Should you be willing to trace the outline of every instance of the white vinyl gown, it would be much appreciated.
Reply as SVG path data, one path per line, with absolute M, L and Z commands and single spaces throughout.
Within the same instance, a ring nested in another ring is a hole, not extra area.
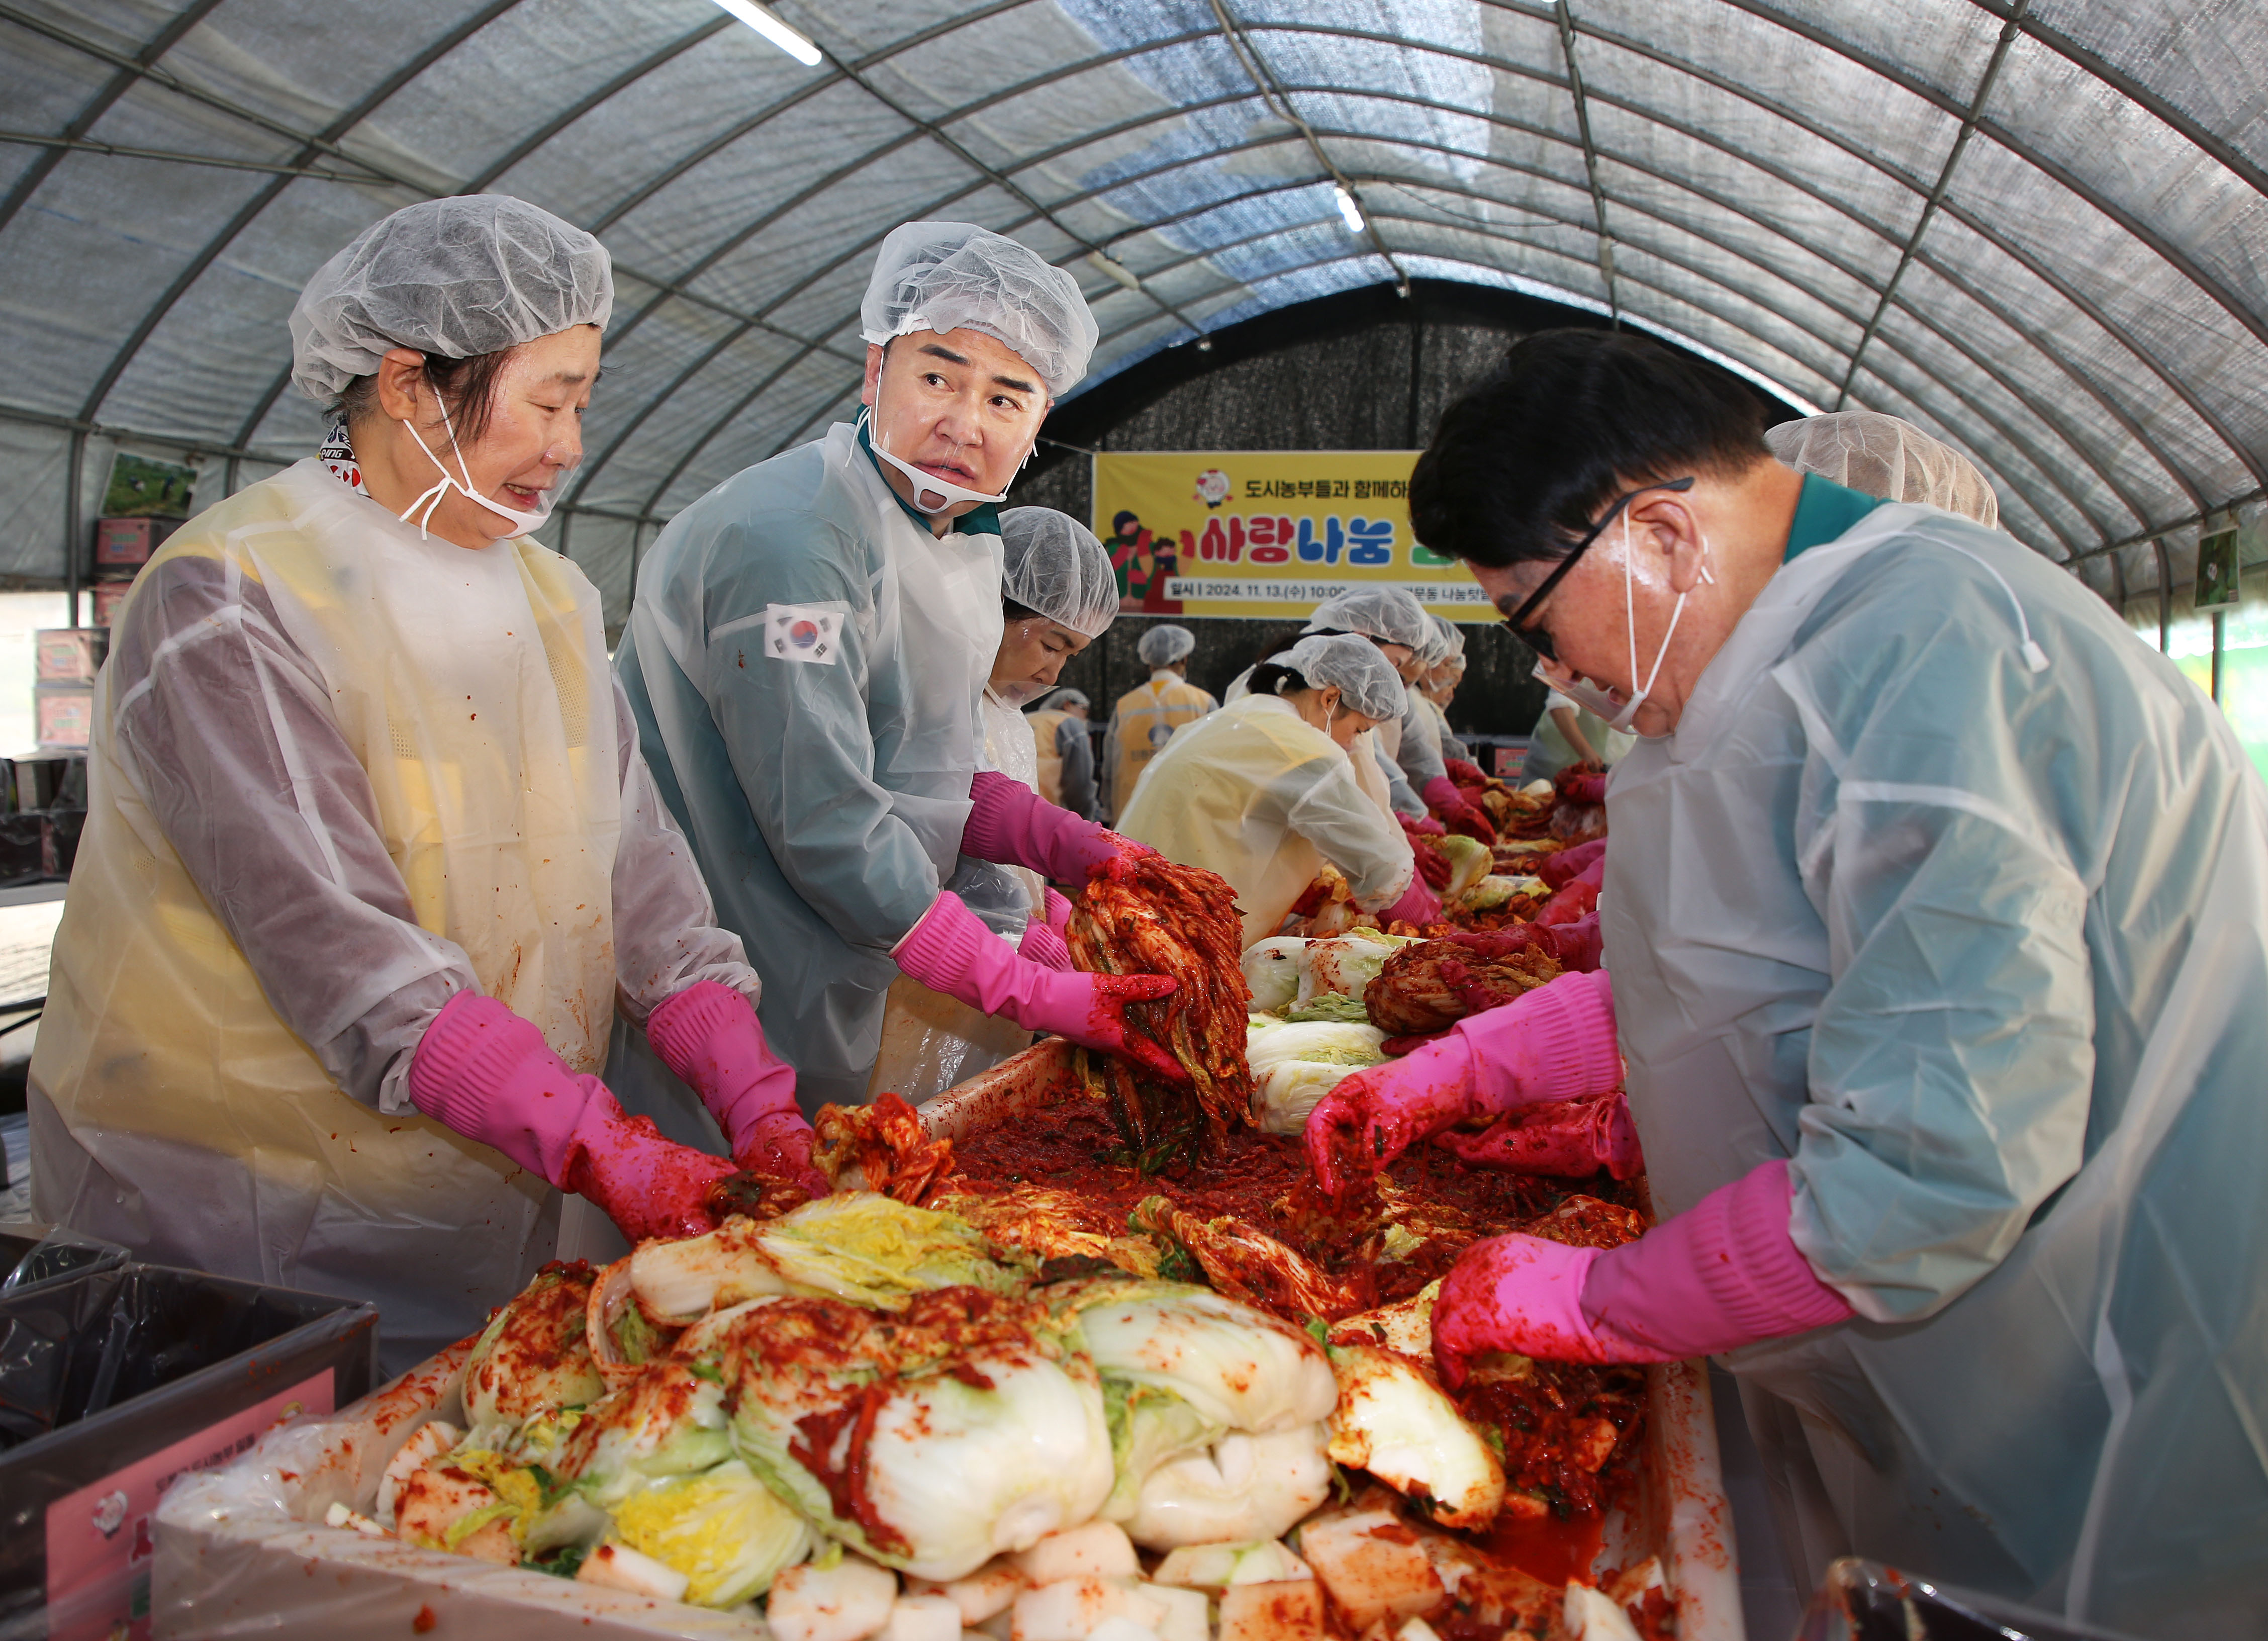
M 1930 507 L 1888 505 L 1782 568 L 1705 672 L 1674 735 L 1642 742 L 1612 772 L 1605 914 L 1631 1098 L 1660 1210 L 1674 1214 L 1770 1158 L 1791 1159 L 1795 1243 L 1859 1314 L 1850 1323 L 1734 1352 L 1728 1361 L 1812 1565 L 1845 1550 L 2142 1636 L 2268 1634 L 2268 797 L 2217 709 L 2078 581 L 2003 535 Z
M 598 1071 L 618 1005 L 631 1020 L 702 979 L 756 991 L 738 940 L 718 928 L 689 850 L 656 798 L 605 658 L 599 594 L 571 564 L 523 537 L 474 551 L 417 533 L 310 459 L 246 489 L 185 525 L 136 580 L 98 685 L 88 809 L 29 1080 L 36 1211 L 165 1263 L 378 1302 L 389 1372 L 473 1331 L 554 1254 L 561 1194 L 407 1105 L 410 1053 L 443 1003 L 468 987 L 504 1001 L 578 1071 Z
M 980 506 L 938 538 L 896 500 L 853 425 L 837 424 L 823 437 L 740 473 L 679 513 L 643 559 L 633 614 L 615 659 L 659 790 L 689 839 L 725 927 L 740 935 L 764 987 L 760 1014 L 770 1045 L 796 1068 L 803 1106 L 863 1103 L 876 1056 L 886 994 L 899 972 L 889 952 L 947 887 L 999 934 L 1020 936 L 1030 899 L 1004 869 L 959 856 L 974 773 L 984 766 L 978 704 L 1002 636 L 1001 545 L 994 509 Z M 608 1076 L 626 1106 L 692 1144 L 704 1119 L 694 1097 L 654 1060 L 641 1036 L 619 1038 Z

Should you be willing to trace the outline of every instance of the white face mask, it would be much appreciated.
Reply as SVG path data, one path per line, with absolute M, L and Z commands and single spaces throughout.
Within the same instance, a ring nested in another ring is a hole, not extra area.
M 1652 690 L 1690 595 L 1680 593 L 1651 669 L 1627 703 L 1617 701 L 1610 692 L 1576 675 L 1564 681 L 1550 677 L 1539 661 L 1534 676 L 1602 720 L 1616 732 L 1626 733 Z M 1635 625 L 1634 582 L 1628 512 L 1622 518 L 1625 576 L 1626 622 L 1631 675 L 1634 681 L 1638 676 Z M 1712 585 L 1714 579 L 1706 564 L 1709 547 L 1705 536 L 1701 537 L 1703 561 L 1699 580 Z
M 452 453 L 458 455 L 461 483 L 427 446 L 412 421 L 402 418 L 402 425 L 442 475 L 438 483 L 415 499 L 399 516 L 404 523 L 416 521 L 422 539 L 427 539 L 430 519 L 451 489 L 456 490 L 477 506 L 507 521 L 512 536 L 528 535 L 546 522 L 555 506 L 556 485 L 539 492 L 539 507 L 530 512 L 512 507 L 475 490 L 460 448 L 457 443 L 444 400 L 437 394 Z
M 859 420 L 867 432 L 869 446 L 878 458 L 902 474 L 913 485 L 912 505 L 922 513 L 933 516 L 961 502 L 998 506 L 1006 500 L 1008 486 L 997 494 L 990 494 L 952 483 L 912 464 L 888 451 L 881 441 L 878 413 L 880 395 L 880 375 L 878 372 L 875 406 L 871 410 L 862 407 Z M 1029 447 L 1016 470 L 1020 472 L 1031 458 L 1032 450 Z

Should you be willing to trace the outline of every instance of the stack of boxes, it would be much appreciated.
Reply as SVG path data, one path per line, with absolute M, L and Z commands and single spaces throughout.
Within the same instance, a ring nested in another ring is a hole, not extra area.
M 137 573 L 181 520 L 151 517 L 114 517 L 97 520 L 92 559 L 90 622 L 83 628 L 42 630 L 35 635 L 37 665 L 34 703 L 38 743 L 42 750 L 84 751 L 92 728 L 93 681 L 107 653 L 108 627 Z

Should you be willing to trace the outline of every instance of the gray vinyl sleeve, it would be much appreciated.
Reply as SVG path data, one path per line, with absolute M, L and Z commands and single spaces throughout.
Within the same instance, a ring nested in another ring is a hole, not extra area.
M 1414 818 L 1423 818 L 1427 813 L 1425 804 L 1411 787 L 1399 765 L 1381 750 L 1374 753 L 1375 761 L 1388 785 L 1390 802 L 1395 813 Z
M 1091 737 L 1087 721 L 1066 714 L 1057 726 L 1057 748 L 1061 765 L 1061 792 L 1063 807 L 1084 819 L 1095 820 L 1101 817 Z
M 479 984 L 462 949 L 417 925 L 406 886 L 384 842 L 369 779 L 328 711 L 328 691 L 314 665 L 284 634 L 263 589 L 210 559 L 184 557 L 158 565 L 133 602 L 110 661 L 114 730 L 125 766 L 156 825 L 249 964 L 270 1004 L 349 1096 L 387 1112 L 404 1109 L 409 1053 L 448 999 Z M 632 913 L 615 927 L 622 999 L 636 1018 L 681 987 L 711 977 L 753 994 L 757 985 L 736 937 L 718 928 L 683 840 L 652 791 L 617 684 L 618 763 L 623 787 L 623 832 L 614 869 L 615 905 Z

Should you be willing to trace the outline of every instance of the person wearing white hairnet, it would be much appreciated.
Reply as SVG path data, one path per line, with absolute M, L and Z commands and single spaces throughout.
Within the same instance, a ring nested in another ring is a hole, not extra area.
M 1051 805 L 986 763 L 980 704 L 1004 636 L 1000 501 L 1032 449 L 1048 408 L 1084 376 L 1098 331 L 1073 279 L 1018 242 L 968 224 L 916 221 L 882 241 L 860 312 L 867 353 L 859 418 L 729 478 L 676 515 L 645 556 L 617 662 L 657 783 L 690 840 L 725 926 L 740 934 L 765 987 L 759 1010 L 774 1043 L 797 1069 L 805 1105 L 865 1099 L 890 983 L 900 972 L 989 1015 L 1157 1061 L 1160 1076 L 1186 1076 L 1160 1049 L 1124 1031 L 1125 1003 L 1171 991 L 1170 979 L 1068 973 L 1018 955 L 1031 903 L 1008 865 L 1079 883 L 1130 845 Z M 676 1132 L 688 1102 L 626 1033 L 618 1042 L 626 1102 Z
M 1020 707 L 1052 689 L 1064 665 L 1108 630 L 1120 608 L 1109 554 L 1086 528 L 1059 511 L 1023 506 L 1001 512 L 1003 633 L 980 706 L 987 766 L 1038 795 L 1038 749 L 1033 728 Z M 983 1070 L 1031 1043 L 1032 1032 L 1012 1019 L 991 1016 L 902 973 L 889 988 L 870 1096 L 888 1090 L 917 1103 Z M 1064 940 L 1071 903 L 1029 867 L 1006 868 L 1024 893 L 1027 920 L 1017 950 L 1021 957 L 1064 972 L 1074 967 Z
M 1416 795 L 1415 816 L 1432 812 L 1450 831 L 1493 843 L 1494 826 L 1448 778 L 1436 735 L 1431 734 L 1430 714 L 1423 714 L 1414 685 L 1445 645 L 1430 617 L 1411 595 L 1397 587 L 1359 584 L 1319 604 L 1306 630 L 1309 633 L 1349 632 L 1368 637 L 1388 657 L 1405 683 L 1405 711 L 1374 732 L 1378 750 L 1403 778 L 1395 787 L 1394 806 L 1398 813 L 1413 813 L 1407 794 Z
M 1989 529 L 1999 527 L 1998 502 L 1989 482 L 1968 458 L 1904 419 L 1881 412 L 1844 410 L 1788 421 L 1765 430 L 1764 443 L 1786 465 L 1868 496 L 1938 507 L 1974 520 Z
M 1764 1458 L 1783 1545 L 1807 1582 L 1833 1556 L 1857 1552 L 2101 1629 L 2177 1640 L 2268 1633 L 2261 1535 L 2268 1517 L 2268 1222 L 2257 1209 L 2268 1149 L 2268 790 L 2215 705 L 2061 566 L 1975 520 L 1924 502 L 1887 500 L 1775 461 L 1746 385 L 1636 336 L 1568 330 L 1528 336 L 1444 418 L 1410 486 L 1418 538 L 1466 562 L 1553 679 L 1640 736 L 1609 780 L 1602 920 L 1609 970 L 1566 976 L 1327 1095 L 1307 1134 L 1324 1172 L 1371 1171 L 1425 1135 L 1623 1078 L 1660 1220 L 1643 1239 L 1607 1253 L 1498 1237 L 1465 1251 L 1433 1305 L 1433 1354 L 1452 1379 L 1485 1352 L 1621 1364 L 1721 1355 Z
M 1217 872 L 1235 889 L 1247 945 L 1274 935 L 1327 861 L 1345 875 L 1356 906 L 1388 923 L 1398 918 L 1422 924 L 1440 919 L 1440 903 L 1418 874 L 1408 838 L 1358 780 L 1350 756 L 1360 736 L 1403 710 L 1403 682 L 1391 662 L 1366 639 L 1351 635 L 1309 636 L 1253 670 L 1245 696 L 1177 734 L 1151 766 L 1122 822 L 1126 832 L 1173 860 Z
M 575 566 L 528 538 L 574 465 L 613 296 L 608 255 L 590 235 L 520 200 L 482 195 L 411 205 L 375 224 L 315 272 L 291 316 L 296 384 L 337 413 L 324 453 L 250 485 L 184 525 L 139 574 L 98 685 L 89 812 L 61 926 L 29 1090 L 37 1212 L 170 1264 L 377 1302 L 389 1373 L 473 1331 L 556 1253 L 569 1190 L 600 1206 L 629 1238 L 707 1230 L 712 1186 L 733 1184 L 734 1164 L 631 1125 L 598 1077 L 616 1016 L 644 1023 L 664 1053 L 688 1068 L 731 1151 L 752 1167 L 821 1190 L 789 1069 L 766 1053 L 741 942 L 718 926 L 708 893 L 641 760 L 632 719 L 608 670 L 600 595 Z
M 1180 728 L 1216 710 L 1219 704 L 1210 693 L 1187 682 L 1187 672 L 1195 645 L 1195 635 L 1185 626 L 1166 622 L 1147 629 L 1137 642 L 1138 658 L 1152 670 L 1148 680 L 1117 700 L 1106 732 L 1104 753 L 1105 801 L 1116 816 L 1130 803 L 1144 772 Z
M 1465 637 L 1460 626 L 1437 615 L 1432 616 L 1443 643 L 1444 652 L 1420 681 L 1418 690 L 1432 717 L 1445 765 L 1454 776 L 1456 761 L 1470 765 L 1470 750 L 1449 727 L 1446 713 L 1466 671 Z M 1476 775 L 1481 773 L 1476 765 L 1471 765 Z
M 1100 819 L 1100 801 L 1090 728 L 1091 703 L 1085 692 L 1066 687 L 1049 691 L 1025 712 L 1036 743 L 1037 787 L 1042 798 L 1088 820 Z

